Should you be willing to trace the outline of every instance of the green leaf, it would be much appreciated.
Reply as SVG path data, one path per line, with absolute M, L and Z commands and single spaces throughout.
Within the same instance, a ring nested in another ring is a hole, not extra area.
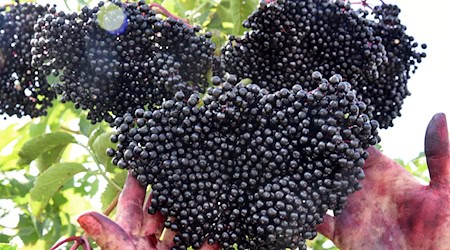
M 242 35 L 245 29 L 242 25 L 243 21 L 255 10 L 257 9 L 258 4 L 258 0 L 225 0 L 218 6 L 217 11 L 223 24 L 224 25 L 228 23 L 232 26 L 231 31 L 230 29 L 226 29 L 227 32 L 231 32 L 231 34 L 236 35 Z
M 76 174 L 87 170 L 82 164 L 76 163 L 59 163 L 52 166 L 42 173 L 37 179 L 34 186 L 30 191 L 30 207 L 33 215 L 39 216 L 42 211 L 47 205 L 49 201 L 58 190 L 60 190 L 65 183 Z
M 52 74 L 47 76 L 46 78 L 47 82 L 49 85 L 53 85 L 58 83 L 60 82 L 59 77 L 60 73 L 59 72 L 58 76 L 56 76 Z
M 0 243 L 0 249 L 0 250 L 3 248 L 1 248 L 3 245 L 2 244 L 9 242 L 12 238 L 13 237 L 5 234 L 0 234 L 0 242 L 4 242 L 2 243 Z
M 92 132 L 91 133 L 89 137 L 88 144 L 88 145 L 91 149 L 93 148 L 93 144 L 97 138 L 99 136 L 104 133 L 106 132 L 101 128 L 98 128 L 96 129 Z
M 230 0 L 230 7 L 232 20 L 234 25 L 233 34 L 238 35 L 242 35 L 244 31 L 244 27 L 242 25 L 243 21 L 255 10 L 256 10 L 258 4 L 258 0 Z
M 192 11 L 191 16 L 195 17 L 194 21 L 204 27 L 205 27 L 205 24 L 209 23 L 211 16 L 215 13 L 215 9 L 220 2 L 221 1 L 212 2 L 214 1 L 203 1 L 198 4 Z
M 53 132 L 55 133 L 50 133 L 40 136 L 33 138 L 24 144 L 19 153 L 20 158 L 18 162 L 19 165 L 26 165 L 37 158 L 43 153 L 53 149 L 58 146 L 65 145 L 76 142 L 74 137 L 68 133 L 60 132 Z
M 111 142 L 110 138 L 111 136 L 114 132 L 112 131 L 108 131 L 110 132 L 104 132 L 95 137 L 95 138 L 90 145 L 90 146 L 97 158 L 99 162 L 103 165 L 104 165 L 107 170 L 107 171 L 112 172 L 114 168 L 113 164 L 111 163 L 111 159 L 106 153 L 107 148 L 115 148 L 116 146 L 115 144 Z
M 405 162 L 401 159 L 395 158 L 394 161 L 403 166 L 406 166 Z
M 25 198 L 26 196 L 29 192 L 32 187 L 35 177 L 33 176 L 20 176 L 20 174 L 16 174 L 15 177 L 16 178 L 20 179 L 20 181 L 16 179 L 8 179 L 9 183 L 7 184 L 3 183 L 0 187 L 0 192 L 2 195 L 2 199 L 9 199 L 15 202 L 16 205 L 19 205 L 28 204 L 28 199 Z M 24 179 L 28 180 L 26 182 L 22 182 L 23 180 Z
M 65 103 L 63 104 L 59 102 L 60 101 L 56 99 L 52 101 L 52 106 L 47 111 L 47 116 L 41 117 L 39 123 L 43 123 L 37 126 L 43 126 L 45 123 L 45 129 L 50 128 L 50 131 L 55 132 L 60 131 L 62 125 L 66 126 L 74 119 L 78 119 L 80 116 L 81 110 L 74 109 L 74 103 Z M 32 128 L 36 130 L 31 132 L 39 132 L 39 128 Z
M 30 138 L 29 133 L 29 129 L 31 122 L 29 122 L 22 126 L 13 126 L 14 130 L 12 131 L 5 131 L 7 132 L 1 131 L 0 134 L 0 143 L 6 142 L 8 149 L 12 148 L 12 151 L 8 151 L 7 153 L 3 152 L 0 156 L 0 169 L 3 171 L 7 171 L 19 169 L 23 169 L 17 164 L 18 153 L 22 147 Z
M 56 163 L 60 161 L 62 155 L 66 148 L 67 148 L 68 144 L 62 144 L 56 146 L 50 150 L 43 153 L 37 158 L 36 163 L 39 170 L 41 172 L 45 171 L 47 168 Z
M 35 243 L 39 240 L 39 236 L 37 232 L 34 227 L 32 220 L 29 214 L 22 214 L 20 217 L 19 222 L 17 227 L 18 231 L 18 235 L 25 245 L 30 245 Z
M 166 0 L 162 2 L 162 6 L 163 6 L 170 12 L 182 18 L 186 17 L 186 11 L 194 9 L 197 5 L 198 7 L 197 1 L 191 0 Z
M 31 137 L 35 137 L 43 134 L 46 132 L 47 124 L 47 117 L 41 117 L 38 123 L 34 123 L 30 125 L 30 135 Z
M 81 178 L 75 183 L 78 185 L 72 185 L 73 190 L 74 192 L 83 196 L 88 196 L 93 197 L 98 192 L 99 182 L 97 174 L 98 173 L 88 172 Z
M 70 10 L 71 9 L 69 5 L 68 4 L 68 0 L 64 0 L 64 5 L 65 3 L 66 8 Z
M 1 139 L 0 142 L 0 151 L 6 146 L 18 138 L 15 138 L 18 136 L 18 132 L 16 128 L 19 125 L 15 124 L 12 124 L 0 132 Z
M 100 128 L 101 124 L 102 123 L 97 123 L 94 125 L 88 120 L 83 117 L 84 118 L 80 118 L 80 120 L 78 124 L 80 129 L 80 132 L 84 135 L 88 137 L 90 137 L 93 132 Z
M 18 248 L 15 246 L 13 246 L 9 244 L 5 243 L 0 243 L 0 250 L 15 250 Z

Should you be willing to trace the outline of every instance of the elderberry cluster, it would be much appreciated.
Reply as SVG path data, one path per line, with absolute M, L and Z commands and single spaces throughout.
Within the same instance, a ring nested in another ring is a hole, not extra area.
M 371 14 L 374 15 L 375 21 L 371 23 L 375 35 L 381 37 L 387 53 L 388 63 L 381 66 L 379 76 L 375 81 L 369 81 L 360 88 L 358 90 L 364 98 L 365 102 L 371 102 L 375 107 L 374 117 L 383 117 L 383 119 L 378 119 L 381 127 L 393 126 L 392 120 L 400 115 L 400 111 L 405 97 L 410 95 L 407 86 L 408 81 L 417 68 L 417 64 L 421 62 L 426 56 L 425 52 L 420 52 L 415 49 L 420 45 L 412 37 L 406 34 L 406 26 L 401 23 L 399 16 L 400 10 L 398 6 L 389 4 L 384 4 L 374 7 Z M 421 48 L 426 50 L 426 45 L 422 43 Z
M 5 7 L 0 7 L 0 114 L 15 115 L 19 117 L 28 115 L 34 117 L 46 114 L 46 109 L 51 105 L 51 101 L 55 98 L 55 94 L 52 90 L 47 81 L 44 72 L 34 70 L 31 66 L 32 55 L 30 42 L 34 33 L 33 28 L 34 24 L 38 18 L 48 13 L 50 6 L 43 6 L 31 3 L 25 3 L 21 4 L 17 2 L 6 11 Z
M 33 48 L 33 65 L 45 72 L 57 74 L 61 82 L 56 89 L 62 96 L 62 101 L 73 101 L 77 107 L 88 110 L 88 119 L 95 123 L 104 120 L 112 122 L 114 117 L 139 108 L 153 108 L 159 106 L 165 98 L 171 99 L 177 91 L 183 91 L 187 94 L 197 91 L 203 93 L 208 83 L 206 75 L 212 64 L 215 46 L 209 39 L 211 34 L 198 35 L 199 27 L 193 28 L 181 21 L 170 18 L 162 19 L 142 0 L 137 3 L 123 3 L 115 0 L 100 3 L 92 9 L 85 7 L 78 13 L 67 14 L 63 12 L 50 14 L 39 20 L 34 27 L 36 34 L 32 42 Z
M 311 90 L 317 87 L 311 79 L 311 72 L 319 71 L 326 75 L 340 74 L 347 81 L 351 82 L 359 97 L 375 109 L 374 118 L 379 121 L 382 128 L 392 126 L 392 120 L 399 115 L 403 100 L 408 94 L 406 84 L 410 70 L 425 54 L 416 52 L 413 38 L 405 34 L 406 27 L 399 23 L 397 7 L 383 5 L 373 10 L 377 15 L 375 20 L 368 19 L 366 11 L 354 10 L 349 2 L 344 1 L 314 0 L 278 0 L 274 1 L 262 1 L 258 9 L 242 24 L 250 30 L 241 37 L 230 36 L 229 40 L 222 50 L 222 60 L 225 72 L 252 79 L 262 87 L 274 91 L 301 83 L 304 89 Z
M 327 82 L 319 72 L 314 72 L 310 79 L 317 88 L 309 92 L 298 85 L 272 92 L 255 84 L 246 84 L 231 74 L 223 83 L 219 77 L 213 77 L 213 81 L 221 86 L 208 89 L 206 96 L 201 100 L 197 94 L 188 96 L 181 92 L 176 93 L 174 100 L 164 101 L 160 110 L 146 111 L 140 109 L 117 118 L 114 123 L 118 132 L 110 138 L 114 144 L 118 142 L 117 149 L 108 149 L 107 153 L 119 167 L 129 169 L 142 185 L 151 185 L 153 194 L 149 211 L 152 215 L 158 211 L 166 218 L 165 226 L 176 232 L 174 249 L 199 248 L 203 242 L 216 243 L 226 249 L 232 249 L 235 243 L 239 249 L 272 249 L 297 248 L 306 249 L 304 240 L 316 237 L 315 225 L 323 221 L 323 216 L 329 208 L 338 214 L 344 206 L 347 196 L 361 188 L 359 181 L 364 177 L 362 167 L 368 155 L 365 149 L 379 141 L 377 121 L 372 120 L 366 104 L 358 99 L 356 93 L 340 75 L 335 75 Z

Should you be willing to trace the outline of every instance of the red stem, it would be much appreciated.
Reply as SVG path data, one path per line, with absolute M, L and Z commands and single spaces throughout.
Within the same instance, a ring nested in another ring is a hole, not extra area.
M 151 9 L 155 8 L 157 10 L 156 12 L 165 16 L 168 17 L 172 18 L 176 20 L 180 20 L 184 22 L 188 27 L 192 28 L 193 26 L 188 23 L 186 19 L 181 18 L 173 14 L 165 8 L 160 4 L 156 3 L 152 3 L 148 5 Z
M 60 246 L 66 243 L 74 241 L 74 243 L 71 247 L 70 250 L 74 250 L 78 249 L 79 246 L 82 246 L 83 250 L 92 250 L 89 240 L 86 235 L 82 235 L 84 236 L 72 236 L 65 239 L 57 243 L 49 249 L 51 250 L 55 250 Z
M 349 0 L 350 4 L 361 4 L 359 5 L 363 6 L 363 8 L 367 8 L 372 9 L 372 7 L 368 4 L 367 0 L 362 0 L 359 2 L 350 2 Z M 383 4 L 383 0 L 379 0 L 382 2 Z
M 85 233 L 82 237 L 83 241 L 83 250 L 91 250 L 93 249 L 90 244 L 90 242 L 86 234 Z
M 72 236 L 70 237 L 69 237 L 61 241 L 56 243 L 55 245 L 50 248 L 50 250 L 57 250 L 55 249 L 62 245 L 68 242 L 75 241 L 77 242 L 82 238 L 78 236 Z
M 77 250 L 77 248 L 81 245 L 79 241 L 77 240 L 72 246 L 70 249 L 71 250 Z M 83 248 L 84 250 L 84 247 Z

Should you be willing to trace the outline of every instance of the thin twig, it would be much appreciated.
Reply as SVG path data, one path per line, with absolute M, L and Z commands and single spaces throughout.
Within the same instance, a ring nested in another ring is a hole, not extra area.
M 106 216 L 109 216 L 116 207 L 117 206 L 120 194 L 121 193 L 118 193 L 113 200 L 103 212 Z
M 100 167 L 101 164 L 96 155 L 91 151 L 89 147 L 80 143 L 77 144 L 79 145 L 85 149 L 93 159 L 99 170 L 100 171 L 96 171 L 105 178 L 105 180 L 115 187 L 117 190 L 122 191 L 122 188 L 116 183 L 112 180 L 106 175 L 106 171 L 104 171 L 102 167 Z
M 164 16 L 172 18 L 176 20 L 180 20 L 184 22 L 188 27 L 193 28 L 193 26 L 186 20 L 188 19 L 184 19 L 173 14 L 165 8 L 160 4 L 156 3 L 153 3 L 149 4 L 149 6 L 150 8 L 156 11 L 156 13 L 164 15 Z
M 73 130 L 67 127 L 63 126 L 61 126 L 60 129 L 67 132 L 75 134 L 79 134 L 80 136 L 81 132 L 79 131 Z
M 71 248 L 70 249 L 70 250 L 74 250 L 78 249 L 79 246 L 83 244 L 78 240 L 76 241 L 75 241 Z
M 59 242 L 58 242 L 50 248 L 50 250 L 54 250 L 60 246 L 68 242 L 75 241 L 76 241 L 81 238 L 78 236 L 72 236 L 70 237 L 69 237 Z
M 83 249 L 87 250 L 91 250 L 93 249 L 90 244 L 90 242 L 86 233 L 84 233 L 82 237 L 83 239 Z M 87 248 L 84 248 L 85 247 Z

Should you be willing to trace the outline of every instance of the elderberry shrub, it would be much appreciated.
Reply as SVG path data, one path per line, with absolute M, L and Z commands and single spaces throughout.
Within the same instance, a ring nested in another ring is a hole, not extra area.
M 162 19 L 143 1 L 136 3 L 122 3 L 118 1 L 101 2 L 94 8 L 83 7 L 80 13 L 67 14 L 63 12 L 45 16 L 34 27 L 37 32 L 33 41 L 33 62 L 36 67 L 59 76 L 61 82 L 57 89 L 62 96 L 62 101 L 72 101 L 78 107 L 89 111 L 88 117 L 93 123 L 105 120 L 112 123 L 114 117 L 139 108 L 160 106 L 165 97 L 169 99 L 178 91 L 183 91 L 187 94 L 197 91 L 204 92 L 208 83 L 206 75 L 212 63 L 215 46 L 210 40 L 211 35 L 207 33 L 203 35 L 198 34 L 200 27 L 191 27 L 181 21 L 170 18 Z
M 203 242 L 216 243 L 226 249 L 232 249 L 235 243 L 239 249 L 270 249 L 297 248 L 306 249 L 305 240 L 316 236 L 315 225 L 323 221 L 323 216 L 329 208 L 338 214 L 344 206 L 347 196 L 361 188 L 359 181 L 364 177 L 362 167 L 368 155 L 365 149 L 381 140 L 377 133 L 378 122 L 371 119 L 366 103 L 359 101 L 349 82 L 343 82 L 341 75 L 335 75 L 327 82 L 319 72 L 314 72 L 310 80 L 319 88 L 307 92 L 299 85 L 270 92 L 256 84 L 245 84 L 232 75 L 225 81 L 220 83 L 220 78 L 214 77 L 213 81 L 220 86 L 208 89 L 206 96 L 201 100 L 197 94 L 186 96 L 181 91 L 177 93 L 174 100 L 164 101 L 160 110 L 146 111 L 140 109 L 117 118 L 114 123 L 118 131 L 111 138 L 112 142 L 118 143 L 117 148 L 106 150 L 114 164 L 122 168 L 129 169 L 142 185 L 151 185 L 153 194 L 149 211 L 152 215 L 158 211 L 166 218 L 165 226 L 176 232 L 174 249 L 199 248 Z
M 311 79 L 311 72 L 319 71 L 326 75 L 340 74 L 347 81 L 352 82 L 360 98 L 375 109 L 374 118 L 379 121 L 382 128 L 392 126 L 392 120 L 399 115 L 403 100 L 408 93 L 406 85 L 410 70 L 425 54 L 415 52 L 413 38 L 405 34 L 406 27 L 400 24 L 396 11 L 379 11 L 398 7 L 387 7 L 375 8 L 374 12 L 378 14 L 376 20 L 366 18 L 369 13 L 359 10 L 354 10 L 350 4 L 343 1 L 313 0 L 296 1 L 292 0 L 278 0 L 276 1 L 262 1 L 258 9 L 250 15 L 243 25 L 250 30 L 241 37 L 230 36 L 229 41 L 222 49 L 222 60 L 225 72 L 252 79 L 262 87 L 274 91 L 300 83 L 305 90 L 311 90 L 317 87 Z
M 15 115 L 18 117 L 27 116 L 36 117 L 46 114 L 46 109 L 51 105 L 51 101 L 55 98 L 55 94 L 49 85 L 43 72 L 35 70 L 31 65 L 32 56 L 30 42 L 34 33 L 33 28 L 34 24 L 38 18 L 48 13 L 50 6 L 43 6 L 31 3 L 25 3 L 21 4 L 17 2 L 10 6 L 8 10 L 4 7 L 0 7 L 0 114 Z

